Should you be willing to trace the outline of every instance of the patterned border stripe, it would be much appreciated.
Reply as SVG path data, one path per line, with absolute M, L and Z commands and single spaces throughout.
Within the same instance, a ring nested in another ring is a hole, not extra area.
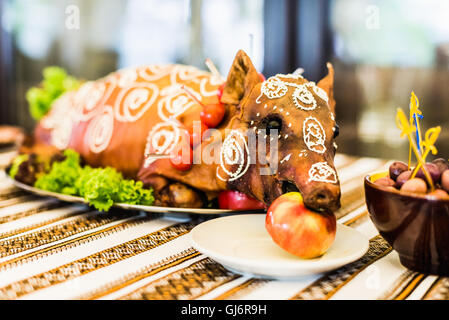
M 363 179 L 367 173 L 363 173 L 346 181 L 341 182 L 342 185 L 346 185 L 352 182 L 356 181 L 360 181 L 360 184 L 354 188 L 342 194 L 341 199 L 341 209 L 335 212 L 337 219 L 341 218 L 360 207 L 360 206 L 365 205 L 365 201 Z M 378 170 L 383 167 L 384 167 L 386 162 L 383 162 L 382 165 L 378 166 L 374 171 Z
M 0 299 L 15 299 L 32 292 L 46 288 L 67 281 L 113 264 L 154 248 L 162 245 L 189 232 L 195 225 L 191 223 L 182 223 L 167 227 L 136 239 L 131 240 L 75 261 L 31 277 L 8 285 L 0 289 Z
M 352 263 L 330 272 L 320 278 L 291 298 L 292 300 L 328 299 L 334 295 L 337 291 L 351 280 L 368 266 L 391 252 L 392 247 L 379 235 L 370 240 L 369 249 L 367 253 L 360 259 Z
M 137 216 L 138 212 L 128 212 L 121 212 L 105 213 L 93 212 L 93 214 L 78 217 L 78 218 L 61 223 L 51 227 L 34 232 L 11 238 L 6 240 L 0 241 L 0 258 L 3 258 L 12 255 L 44 245 L 61 240 L 80 233 L 97 228 L 116 221 Z
M 8 189 L 7 192 L 4 192 L 0 193 L 0 202 L 14 198 L 21 197 L 29 194 L 26 193 L 26 192 L 20 189 L 14 188 L 10 188 L 12 189 Z
M 360 225 L 366 221 L 367 221 L 368 217 L 369 217 L 367 209 L 360 214 L 354 217 L 343 223 L 345 225 L 354 228 Z
M 365 205 L 363 186 L 360 186 L 353 189 L 344 195 L 342 195 L 341 202 L 341 208 L 337 211 L 335 213 L 336 218 L 339 219 L 345 216 L 358 208 L 363 205 Z
M 189 266 L 156 280 L 121 297 L 118 299 L 125 300 L 181 300 L 194 299 L 199 297 L 224 284 L 241 277 L 227 270 L 221 265 L 215 262 L 209 258 L 205 258 L 192 264 Z
M 18 228 L 6 231 L 7 232 L 0 233 L 0 240 L 10 237 L 14 236 L 42 227 L 74 216 L 83 214 L 92 211 L 89 209 L 83 209 L 78 209 L 66 214 L 63 214 L 54 218 L 46 220 L 33 224 Z
M 263 279 L 259 279 L 251 278 L 243 283 L 227 291 L 214 299 L 218 300 L 233 299 L 237 299 L 247 293 L 251 290 L 256 288 L 266 283 L 270 282 L 270 280 Z M 368 219 L 368 213 L 369 212 L 365 211 L 360 214 L 346 222 L 344 224 L 348 226 L 354 227 L 362 223 Z
M 0 202 L 0 209 L 3 208 L 22 203 L 29 201 L 34 201 L 42 199 L 42 198 L 35 195 L 30 195 L 26 194 L 26 195 L 21 196 L 8 199 L 1 201 Z
M 17 213 L 1 217 L 0 218 L 0 224 L 1 224 L 17 220 L 23 218 L 42 212 L 50 210 L 65 207 L 70 205 L 64 202 L 56 201 L 55 202 L 47 203 L 41 206 Z
M 66 251 L 79 246 L 105 237 L 110 235 L 144 223 L 156 218 L 154 217 L 147 217 L 143 216 L 141 217 L 133 218 L 93 232 L 89 233 L 85 235 L 56 244 L 43 249 L 37 250 L 27 254 L 0 263 L 0 272 L 4 270 L 10 269 L 18 266 L 27 263 L 48 257 L 48 256 Z
M 240 298 L 252 290 L 265 284 L 271 281 L 266 279 L 260 279 L 252 278 L 231 289 L 214 298 L 214 300 L 236 300 Z
M 449 300 L 449 278 L 447 277 L 437 277 L 437 278 L 431 286 L 423 296 L 422 299 L 425 300 Z
M 134 283 L 180 264 L 199 256 L 201 253 L 192 248 L 190 248 L 175 255 L 166 258 L 158 262 L 145 267 L 135 272 L 126 275 L 119 279 L 84 295 L 76 299 L 88 300 L 92 300 L 101 298 L 119 290 Z
M 339 166 L 336 167 L 337 171 L 342 169 L 348 167 L 358 160 L 357 158 L 348 156 L 345 156 L 346 158 L 343 164 Z
M 381 295 L 378 299 L 381 300 L 391 300 L 398 296 L 410 283 L 417 275 L 417 273 L 407 269 L 407 270 L 403 272 L 390 288 Z
M 404 300 L 419 286 L 426 277 L 426 275 L 422 274 L 416 274 L 410 281 L 406 287 L 396 296 L 395 295 L 394 300 Z

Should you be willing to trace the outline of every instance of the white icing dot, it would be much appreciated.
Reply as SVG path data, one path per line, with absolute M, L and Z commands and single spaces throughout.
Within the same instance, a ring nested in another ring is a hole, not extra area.
M 280 161 L 281 164 L 285 162 L 290 160 L 292 153 L 289 154 Z

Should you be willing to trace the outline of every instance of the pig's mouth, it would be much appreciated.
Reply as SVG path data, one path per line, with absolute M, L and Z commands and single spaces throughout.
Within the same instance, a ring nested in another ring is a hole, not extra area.
M 295 183 L 294 183 L 290 181 L 284 180 L 286 181 L 282 181 L 281 185 L 282 193 L 283 194 L 291 192 L 300 192 L 298 188 Z
M 282 194 L 293 192 L 298 192 L 302 194 L 304 198 L 304 202 L 305 206 L 312 210 L 320 212 L 333 212 L 337 210 L 340 206 L 340 192 L 335 197 L 332 192 L 326 187 L 317 188 L 311 192 L 305 195 L 302 193 L 295 183 L 289 180 L 281 180 L 280 183 L 280 190 Z

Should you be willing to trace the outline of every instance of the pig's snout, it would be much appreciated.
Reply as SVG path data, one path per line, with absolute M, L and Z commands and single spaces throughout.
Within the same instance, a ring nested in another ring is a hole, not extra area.
M 329 211 L 334 212 L 340 208 L 340 188 L 338 185 L 326 183 L 324 183 L 315 186 L 309 193 L 303 194 L 304 200 L 305 205 L 311 209 L 318 211 Z

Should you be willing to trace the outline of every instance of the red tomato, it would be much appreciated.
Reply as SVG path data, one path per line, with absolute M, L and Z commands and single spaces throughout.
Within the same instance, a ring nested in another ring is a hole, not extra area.
M 266 77 L 261 73 L 259 73 L 259 76 L 262 81 L 266 81 Z
M 187 150 L 186 154 L 183 153 L 183 148 L 176 148 L 172 153 L 170 158 L 170 162 L 172 166 L 176 169 L 180 171 L 186 171 L 190 169 L 192 165 L 193 161 L 193 150 L 189 147 Z
M 199 130 L 194 130 L 194 126 L 193 124 L 187 127 L 187 130 L 189 134 L 190 138 L 190 144 L 192 147 L 192 148 L 199 144 L 201 144 L 203 134 L 209 129 L 202 121 L 201 123 L 201 127 L 200 132 L 196 132 Z
M 218 91 L 218 95 L 217 93 L 219 101 L 221 101 L 221 98 L 223 94 L 224 88 L 226 84 L 226 82 L 225 82 L 219 86 Z
M 220 103 L 216 103 L 218 104 L 213 104 L 205 105 L 202 110 L 200 115 L 201 121 L 205 124 L 210 128 L 214 128 L 218 126 L 224 117 L 225 111 L 224 105 Z
M 263 203 L 245 194 L 238 191 L 231 190 L 221 191 L 218 198 L 219 206 L 221 209 L 242 210 L 251 210 L 266 209 L 266 205 Z

